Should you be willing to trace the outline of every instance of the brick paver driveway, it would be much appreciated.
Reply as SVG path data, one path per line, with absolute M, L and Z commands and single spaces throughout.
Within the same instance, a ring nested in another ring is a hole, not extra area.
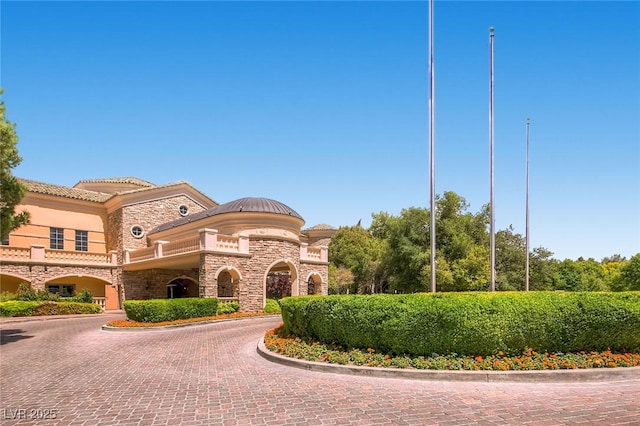
M 0 417 L 2 424 L 125 425 L 247 425 L 251 424 L 294 425 L 352 424 L 357 425 L 497 424 L 540 425 L 591 424 L 595 425 L 640 424 L 640 380 L 589 384 L 477 383 L 384 379 L 312 372 L 278 365 L 261 358 L 256 352 L 256 345 L 265 330 L 279 324 L 278 318 L 254 318 L 171 330 L 136 332 L 106 332 L 99 328 L 108 318 L 93 317 L 16 323 L 2 323 Z M 56 409 L 54 420 L 31 419 L 51 412 Z

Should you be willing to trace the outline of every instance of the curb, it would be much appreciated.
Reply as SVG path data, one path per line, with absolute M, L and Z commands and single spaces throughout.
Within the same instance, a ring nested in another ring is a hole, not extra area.
M 159 331 L 206 325 L 231 321 L 248 320 L 258 318 L 270 318 L 277 315 L 262 315 L 258 316 L 212 320 L 197 322 L 162 326 L 142 327 L 114 327 L 106 325 L 102 325 L 101 328 L 103 331 L 124 332 L 136 332 L 155 331 Z
M 56 320 L 85 318 L 100 317 L 112 315 L 124 315 L 124 311 L 110 311 L 107 313 L 103 312 L 98 314 L 81 314 L 59 315 L 44 315 L 40 316 L 20 317 L 5 317 L 0 320 L 0 326 L 4 324 L 9 324 L 29 322 L 44 321 Z
M 260 338 L 257 347 L 258 354 L 269 361 L 286 366 L 317 372 L 352 375 L 364 377 L 389 378 L 431 381 L 491 382 L 526 382 L 549 383 L 559 382 L 570 383 L 634 380 L 640 379 L 640 367 L 603 368 L 599 369 L 553 370 L 496 371 L 437 370 L 422 370 L 340 365 L 302 360 L 288 357 L 272 352 L 265 347 L 263 338 Z

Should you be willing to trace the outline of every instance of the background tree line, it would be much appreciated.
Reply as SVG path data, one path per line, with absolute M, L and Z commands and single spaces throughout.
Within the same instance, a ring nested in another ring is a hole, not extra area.
M 342 227 L 334 234 L 329 247 L 329 292 L 334 294 L 355 293 L 402 293 L 430 291 L 430 213 L 428 209 L 412 207 L 403 210 L 397 217 L 384 212 L 372 214 L 372 222 L 368 230 L 359 225 Z M 443 196 L 438 196 L 436 202 L 436 279 L 438 291 L 463 291 L 486 290 L 490 288 L 489 206 L 485 205 L 479 213 L 471 213 L 465 199 L 454 192 L 445 192 Z M 551 251 L 543 247 L 536 247 L 530 253 L 530 290 L 600 291 L 640 290 L 640 252 L 629 259 L 616 255 L 597 261 L 593 259 L 555 260 Z M 525 284 L 526 240 L 510 227 L 496 232 L 496 289 L 501 290 L 524 290 Z

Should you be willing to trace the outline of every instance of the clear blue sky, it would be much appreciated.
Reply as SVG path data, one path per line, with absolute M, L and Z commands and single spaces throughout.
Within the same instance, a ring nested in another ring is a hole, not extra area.
M 220 203 L 247 196 L 271 197 L 290 205 L 306 219 L 306 227 L 325 222 L 336 227 L 362 222 L 367 227 L 374 212 L 399 213 L 402 208 L 429 205 L 428 110 L 428 2 L 17 2 L 1 1 L 1 79 L 8 118 L 17 124 L 23 162 L 14 172 L 17 176 L 67 186 L 83 179 L 134 176 L 159 184 L 185 179 Z M 525 118 L 531 116 L 530 189 L 532 247 L 543 246 L 554 252 L 556 258 L 602 257 L 618 253 L 628 257 L 640 251 L 640 2 L 480 2 L 435 1 L 436 123 L 436 192 L 454 191 L 467 199 L 475 213 L 489 200 L 488 83 L 488 28 L 495 26 L 495 187 L 496 225 L 500 230 L 512 224 L 518 233 L 525 233 Z

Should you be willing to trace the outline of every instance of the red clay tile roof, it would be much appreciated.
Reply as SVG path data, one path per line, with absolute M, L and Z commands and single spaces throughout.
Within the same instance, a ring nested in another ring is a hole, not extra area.
M 17 179 L 26 186 L 29 192 L 56 196 L 74 199 L 101 203 L 107 200 L 114 195 L 110 194 L 74 188 L 45 183 L 19 178 Z
M 80 180 L 75 186 L 81 183 L 112 183 L 131 184 L 136 185 L 142 187 L 151 187 L 156 186 L 154 184 L 135 177 L 122 177 L 118 178 L 112 178 L 94 179 Z

